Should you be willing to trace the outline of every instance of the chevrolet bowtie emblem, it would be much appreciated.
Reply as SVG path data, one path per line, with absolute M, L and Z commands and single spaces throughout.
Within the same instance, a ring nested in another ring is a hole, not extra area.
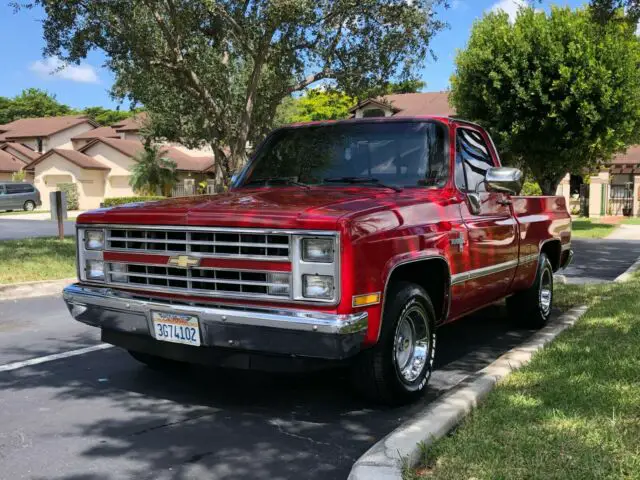
M 200 259 L 198 258 L 185 255 L 181 255 L 179 256 L 172 257 L 168 260 L 167 264 L 172 266 L 176 266 L 180 268 L 186 268 L 195 267 L 200 264 Z

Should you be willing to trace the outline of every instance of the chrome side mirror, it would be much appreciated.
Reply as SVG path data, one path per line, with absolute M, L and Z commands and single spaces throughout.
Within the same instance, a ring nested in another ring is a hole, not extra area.
M 488 192 L 489 191 L 505 193 L 515 195 L 519 194 L 523 185 L 523 176 L 522 171 L 516 168 L 506 167 L 492 167 L 487 170 L 485 176 L 485 181 Z
M 469 204 L 469 209 L 471 213 L 471 214 L 476 215 L 480 214 L 481 210 L 481 203 L 480 196 L 476 193 L 468 193 L 467 196 Z

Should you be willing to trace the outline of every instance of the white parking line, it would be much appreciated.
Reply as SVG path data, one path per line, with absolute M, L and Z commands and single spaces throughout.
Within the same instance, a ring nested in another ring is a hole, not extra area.
M 114 346 L 106 343 L 70 351 L 44 356 L 23 361 L 0 365 L 0 372 L 15 370 L 21 368 L 40 364 L 57 360 L 101 350 L 111 348 Z

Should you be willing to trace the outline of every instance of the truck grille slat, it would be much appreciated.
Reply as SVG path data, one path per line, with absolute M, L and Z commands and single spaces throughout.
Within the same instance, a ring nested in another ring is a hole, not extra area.
M 117 251 L 145 252 L 171 254 L 196 254 L 197 256 L 217 258 L 221 257 L 254 258 L 282 261 L 290 260 L 290 235 L 277 233 L 253 233 L 226 231 L 203 231 L 148 229 L 133 229 L 116 228 L 107 230 L 106 235 L 107 250 Z

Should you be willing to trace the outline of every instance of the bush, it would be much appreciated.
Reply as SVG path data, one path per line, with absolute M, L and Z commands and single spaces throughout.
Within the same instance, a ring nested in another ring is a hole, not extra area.
M 120 197 L 106 198 L 103 203 L 102 202 L 103 207 L 112 207 L 132 203 L 142 202 L 146 202 L 160 200 L 167 198 L 160 196 L 132 196 L 130 197 Z
M 542 191 L 538 183 L 533 181 L 525 181 L 520 195 L 527 196 L 538 196 L 542 195 Z
M 77 187 L 77 185 L 73 183 L 62 183 L 57 186 L 59 191 L 64 192 L 66 195 L 67 210 L 79 210 L 79 197 Z

